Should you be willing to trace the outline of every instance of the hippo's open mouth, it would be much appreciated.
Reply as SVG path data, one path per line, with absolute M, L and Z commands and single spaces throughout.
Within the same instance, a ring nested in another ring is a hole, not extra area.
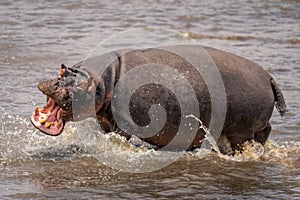
M 30 119 L 33 125 L 41 131 L 48 135 L 55 136 L 59 135 L 62 131 L 64 127 L 64 121 L 61 116 L 63 110 L 62 109 L 52 98 L 48 97 L 48 100 L 45 106 L 41 109 L 37 106 L 36 108 Z

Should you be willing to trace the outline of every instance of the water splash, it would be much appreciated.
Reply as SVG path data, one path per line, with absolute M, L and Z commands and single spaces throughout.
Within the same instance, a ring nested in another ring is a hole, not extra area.
M 1 138 L 0 145 L 0 166 L 6 166 L 17 161 L 23 161 L 30 160 L 38 158 L 39 159 L 56 159 L 57 151 L 53 149 L 61 149 L 62 146 L 66 148 L 60 152 L 66 152 L 61 154 L 65 156 L 67 151 L 70 151 L 70 147 L 76 143 L 76 138 L 64 132 L 64 135 L 61 137 L 50 137 L 40 132 L 32 126 L 27 115 L 24 117 L 19 114 L 10 114 L 6 112 L 3 108 L 2 111 L 3 111 L 0 115 L 0 134 Z M 46 156 L 41 156 L 48 154 L 44 152 L 51 152 Z M 53 153 L 52 156 L 50 155 L 52 150 Z
M 260 143 L 256 142 L 252 140 L 253 141 L 247 141 L 241 145 L 241 149 L 240 151 L 236 151 L 233 157 L 231 158 L 235 161 L 256 161 L 260 160 L 264 153 L 265 153 L 265 149 L 263 145 Z M 224 156 L 226 155 L 222 156 L 227 158 L 225 159 L 228 159 L 228 156 Z
M 211 135 L 208 128 L 203 125 L 204 124 L 193 116 L 185 116 L 192 117 L 199 121 L 201 127 L 206 133 L 206 139 L 217 153 L 214 152 L 209 149 L 201 148 L 192 152 L 169 152 L 157 151 L 147 144 L 142 141 L 138 138 L 133 138 L 128 141 L 123 137 L 114 132 L 107 134 L 102 133 L 96 120 L 91 118 L 80 122 L 71 122 L 67 123 L 64 132 L 58 137 L 51 137 L 41 133 L 32 126 L 27 118 L 19 115 L 12 115 L 4 112 L 0 117 L 1 121 L 0 134 L 3 139 L 0 142 L 1 151 L 0 154 L 0 166 L 5 166 L 9 165 L 17 160 L 30 160 L 34 159 L 43 160 L 72 159 L 72 156 L 80 154 L 89 155 L 96 154 L 102 156 L 105 162 L 113 162 L 107 158 L 115 157 L 119 159 L 119 165 L 124 164 L 123 160 L 128 159 L 132 165 L 144 165 L 151 168 L 147 160 L 157 158 L 156 162 L 162 162 L 172 156 L 177 156 L 181 153 L 183 159 L 189 159 L 190 156 L 199 159 L 207 157 L 214 156 L 235 162 L 253 161 L 274 162 L 290 166 L 299 160 L 300 150 L 300 143 L 294 140 L 283 140 L 278 144 L 272 140 L 268 140 L 264 146 L 253 141 L 244 143 L 242 152 L 238 152 L 233 156 L 224 155 L 220 153 L 215 140 Z M 88 150 L 85 145 L 89 145 Z M 82 140 L 84 138 L 84 145 Z
M 74 123 L 69 123 L 71 127 L 66 131 L 77 132 L 81 132 L 78 136 L 81 143 L 87 151 L 101 163 L 114 169 L 121 171 L 133 173 L 143 173 L 157 170 L 158 165 L 165 167 L 172 159 L 175 160 L 183 154 L 185 153 L 183 152 L 157 151 L 146 143 L 136 137 L 133 138 L 128 141 L 125 138 L 114 132 L 109 133 L 105 134 L 102 133 L 98 123 L 95 119 L 90 118 L 83 121 Z
M 79 136 L 83 146 L 85 147 L 90 154 L 96 158 L 103 164 L 119 170 L 134 173 L 141 173 L 155 171 L 159 168 L 165 167 L 175 161 L 180 157 L 185 159 L 192 154 L 197 155 L 197 158 L 204 158 L 212 152 L 212 149 L 200 148 L 193 152 L 187 152 L 183 151 L 179 152 L 165 151 L 158 151 L 152 146 L 133 136 L 128 142 L 125 138 L 114 132 L 103 134 L 100 129 L 99 125 L 95 119 L 90 118 L 83 121 L 66 124 L 66 130 L 74 133 L 71 134 L 77 134 L 74 132 L 80 132 Z M 208 128 L 207 129 L 200 120 L 200 128 L 204 130 L 207 135 L 205 139 L 209 142 L 214 150 L 219 154 L 221 154 L 214 139 L 211 135 Z M 194 115 L 188 115 L 187 117 L 192 117 L 198 120 Z
M 204 125 L 200 119 L 193 115 L 188 115 L 184 117 L 189 118 L 193 118 L 199 122 L 200 124 L 199 129 L 202 129 L 205 133 L 205 138 L 211 145 L 214 150 L 219 154 L 221 154 L 221 153 L 218 146 L 216 141 L 211 134 L 208 128 Z

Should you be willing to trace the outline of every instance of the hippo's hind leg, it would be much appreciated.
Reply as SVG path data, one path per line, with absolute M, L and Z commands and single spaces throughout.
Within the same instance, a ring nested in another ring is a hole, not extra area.
M 269 135 L 271 131 L 271 127 L 270 123 L 266 123 L 268 124 L 261 130 L 256 132 L 254 136 L 254 140 L 257 142 L 262 143 L 260 144 L 264 145 L 269 136 Z

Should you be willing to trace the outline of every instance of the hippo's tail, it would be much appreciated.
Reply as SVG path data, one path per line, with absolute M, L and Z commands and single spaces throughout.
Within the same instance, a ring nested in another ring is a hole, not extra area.
M 275 101 L 275 106 L 278 111 L 279 112 L 282 117 L 286 111 L 286 106 L 284 98 L 282 93 L 279 87 L 273 78 L 271 78 L 271 84 L 274 95 Z

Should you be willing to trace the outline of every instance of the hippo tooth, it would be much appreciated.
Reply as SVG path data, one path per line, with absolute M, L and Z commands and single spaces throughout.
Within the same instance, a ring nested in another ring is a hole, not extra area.
M 45 125 L 46 128 L 49 128 L 52 124 L 54 122 L 47 122 Z
M 35 115 L 39 115 L 40 111 L 39 107 L 37 106 L 35 110 Z
M 39 121 L 41 124 L 45 123 L 47 118 L 46 117 L 45 115 L 41 115 L 39 119 Z
M 59 122 L 58 120 L 58 127 L 61 127 L 62 123 L 61 119 Z

